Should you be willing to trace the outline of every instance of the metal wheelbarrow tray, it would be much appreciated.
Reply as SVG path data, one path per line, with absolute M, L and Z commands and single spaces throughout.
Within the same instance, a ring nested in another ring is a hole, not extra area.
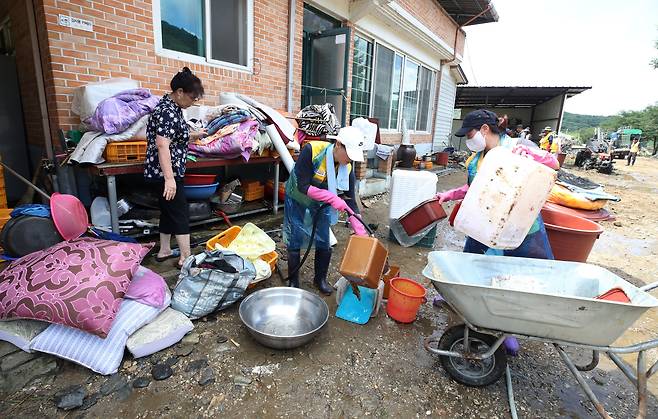
M 552 344 L 602 418 L 610 417 L 579 371 L 592 371 L 598 365 L 600 352 L 608 356 L 636 388 L 638 393 L 638 419 L 647 416 L 647 380 L 658 371 L 658 361 L 648 368 L 645 351 L 658 347 L 658 339 L 623 347 L 609 346 L 620 336 L 648 309 L 658 306 L 658 300 L 646 292 L 658 287 L 658 282 L 638 288 L 603 268 L 582 263 L 471 254 L 441 251 L 428 253 L 428 263 L 423 272 L 441 294 L 449 307 L 462 319 L 463 323 L 449 328 L 440 335 L 425 338 L 423 343 L 426 350 L 439 356 L 445 370 L 455 380 L 468 386 L 485 386 L 496 381 L 507 371 L 508 395 L 512 412 L 514 404 L 509 371 L 503 341 L 511 336 Z M 563 348 L 574 347 L 592 351 L 592 361 L 586 366 L 575 365 Z M 613 288 L 622 288 L 631 302 L 625 303 L 595 299 Z M 623 361 L 619 355 L 637 353 L 637 364 L 635 370 Z
M 648 309 L 658 306 L 658 300 L 604 268 L 583 263 L 496 256 L 477 255 L 457 252 L 439 251 L 428 254 L 428 263 L 423 272 L 450 305 L 470 323 L 477 326 L 507 332 L 590 345 L 603 346 L 610 345 L 620 336 Z M 622 288 L 632 303 L 623 303 L 594 299 L 614 287 Z M 519 282 L 528 279 L 528 290 L 516 290 L 492 286 L 492 281 L 503 282 L 505 278 L 515 279 Z

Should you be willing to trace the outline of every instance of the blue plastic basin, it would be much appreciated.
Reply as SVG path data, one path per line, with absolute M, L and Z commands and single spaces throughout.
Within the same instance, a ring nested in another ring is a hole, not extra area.
M 214 183 L 207 185 L 184 185 L 184 191 L 187 199 L 194 200 L 198 200 L 207 199 L 211 197 L 216 191 L 218 187 L 219 183 Z

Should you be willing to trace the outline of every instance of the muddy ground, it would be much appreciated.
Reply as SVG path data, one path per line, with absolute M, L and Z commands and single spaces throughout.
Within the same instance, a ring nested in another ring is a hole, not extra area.
M 236 306 L 197 322 L 191 343 L 176 346 L 145 359 L 134 360 L 127 354 L 118 375 L 104 378 L 72 363 L 60 361 L 57 373 L 30 383 L 23 389 L 0 397 L 0 411 L 4 417 L 203 417 L 216 416 L 239 417 L 442 417 L 501 418 L 509 416 L 504 380 L 484 388 L 467 388 L 449 379 L 437 359 L 422 348 L 421 339 L 446 328 L 447 312 L 428 303 L 422 306 L 417 322 L 407 325 L 398 324 L 382 313 L 362 327 L 334 318 L 336 304 L 333 296 L 326 299 L 332 313 L 327 326 L 312 344 L 290 351 L 269 350 L 254 342 L 240 323 Z M 604 222 L 605 232 L 598 241 L 589 261 L 608 268 L 637 285 L 657 279 L 658 231 L 658 160 L 639 158 L 635 167 L 627 168 L 623 162 L 618 162 L 615 174 L 611 176 L 589 172 L 585 175 L 593 181 L 604 184 L 607 191 L 622 197 L 622 201 L 608 206 L 617 215 L 617 222 Z M 595 417 L 596 413 L 551 346 L 535 343 L 522 343 L 521 355 L 509 359 L 519 416 L 524 418 Z M 636 400 L 632 386 L 612 364 L 603 360 L 598 368 L 586 375 L 595 393 L 616 418 L 634 417 Z M 367 221 L 381 224 L 377 233 L 389 249 L 391 262 L 400 265 L 403 275 L 421 282 L 429 288 L 429 301 L 437 294 L 420 274 L 425 264 L 428 249 L 398 247 L 387 240 L 388 196 L 365 201 L 371 206 L 365 213 Z M 70 385 L 83 385 L 90 407 L 66 412 L 56 409 L 53 395 Z M 624 344 L 658 337 L 658 309 L 640 319 L 617 343 Z M 132 382 L 139 377 L 150 377 L 152 365 L 167 360 L 173 364 L 173 376 L 163 381 L 153 381 L 144 389 L 132 389 Z M 464 239 L 442 222 L 433 249 L 460 250 Z M 341 243 L 337 246 L 332 263 L 331 280 L 338 280 L 337 268 L 348 230 L 341 226 L 334 229 Z M 464 183 L 465 175 L 461 170 L 439 178 L 439 189 L 447 189 Z M 658 378 L 650 385 L 649 417 L 658 417 Z M 214 373 L 214 382 L 203 386 L 198 383 L 205 361 Z M 316 292 L 311 283 L 312 270 L 303 270 L 303 287 Z M 261 219 L 263 227 L 276 228 L 281 219 Z M 153 263 L 148 263 L 163 273 L 171 272 L 171 266 Z M 275 275 L 263 286 L 279 286 L 279 280 Z M 655 350 L 649 357 L 652 363 L 658 358 Z M 206 236 L 209 232 L 198 232 L 198 236 Z

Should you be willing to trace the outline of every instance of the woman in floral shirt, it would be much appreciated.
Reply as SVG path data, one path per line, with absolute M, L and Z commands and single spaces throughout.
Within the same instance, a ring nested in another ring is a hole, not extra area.
M 148 142 L 144 175 L 146 180 L 158 184 L 160 196 L 160 249 L 155 259 L 161 261 L 174 257 L 170 246 L 171 234 L 175 235 L 180 250 L 179 267 L 190 254 L 189 210 L 183 187 L 183 179 L 185 174 L 188 142 L 204 136 L 204 131 L 190 133 L 188 126 L 183 116 L 182 110 L 191 106 L 203 96 L 204 91 L 201 81 L 185 66 L 182 71 L 176 74 L 170 82 L 171 93 L 164 95 L 150 116 L 147 126 L 147 138 Z

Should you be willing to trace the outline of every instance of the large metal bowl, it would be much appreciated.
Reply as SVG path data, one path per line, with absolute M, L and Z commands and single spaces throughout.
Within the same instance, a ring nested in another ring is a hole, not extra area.
M 312 293 L 301 289 L 289 287 L 275 287 L 257 291 L 245 298 L 240 305 L 239 310 L 240 317 L 252 336 L 260 343 L 268 347 L 279 349 L 291 349 L 305 344 L 315 337 L 328 321 L 329 313 L 327 304 L 318 296 Z

